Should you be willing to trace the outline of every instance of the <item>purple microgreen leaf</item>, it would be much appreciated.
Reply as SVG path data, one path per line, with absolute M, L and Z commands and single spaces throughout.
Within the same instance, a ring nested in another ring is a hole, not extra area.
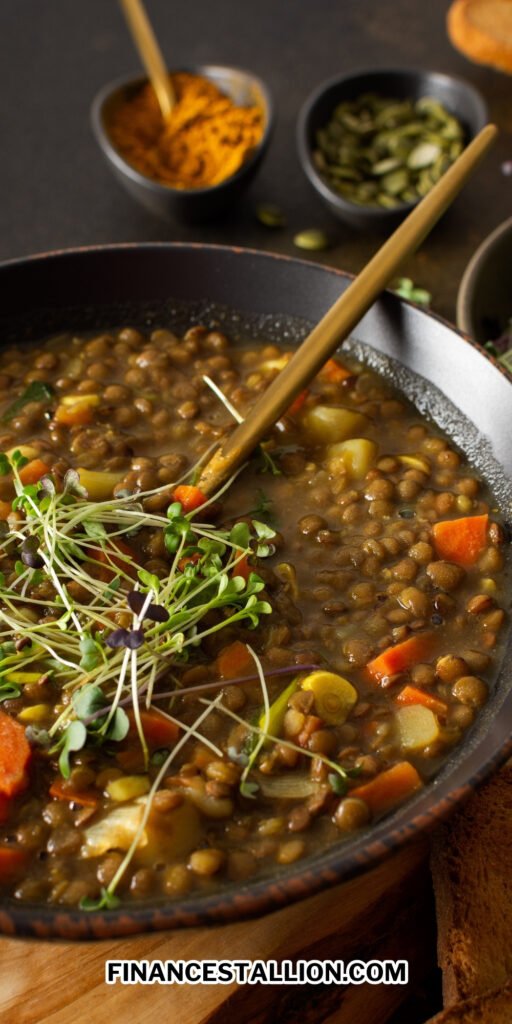
M 124 628 L 119 628 L 111 633 L 105 640 L 106 646 L 116 649 L 121 648 L 126 646 L 126 640 L 128 636 L 128 630 Z
M 162 605 L 150 604 L 146 612 L 146 618 L 150 619 L 151 621 L 163 623 L 167 622 L 169 618 L 169 612 Z
M 138 591 L 133 590 L 128 593 L 127 597 L 127 601 L 130 608 L 134 614 L 139 615 L 142 610 L 146 600 L 146 596 Z
M 144 629 L 134 629 L 126 632 L 128 633 L 125 645 L 128 649 L 133 650 L 137 649 L 143 645 L 144 641 Z

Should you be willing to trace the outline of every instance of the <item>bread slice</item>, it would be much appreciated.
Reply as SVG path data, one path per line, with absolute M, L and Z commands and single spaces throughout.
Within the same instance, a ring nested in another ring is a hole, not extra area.
M 512 1018 L 512 982 L 510 982 L 500 989 L 465 1001 L 440 1012 L 426 1024 L 511 1024 Z
M 443 972 L 443 994 L 445 1007 L 502 986 L 512 977 L 512 761 L 506 766 L 475 792 L 460 811 L 436 832 L 433 839 L 432 866 L 438 925 L 438 960 Z M 512 1023 L 512 999 L 509 1009 L 508 1024 Z
M 449 9 L 447 17 L 448 34 L 453 45 L 473 61 L 492 66 L 506 72 L 512 73 L 512 0 L 455 0 Z

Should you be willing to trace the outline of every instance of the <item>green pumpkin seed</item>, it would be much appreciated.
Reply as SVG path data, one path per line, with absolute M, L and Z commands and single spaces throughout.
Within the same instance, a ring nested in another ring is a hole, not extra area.
M 276 204 L 259 204 L 256 210 L 256 215 L 261 224 L 270 228 L 275 228 L 284 227 L 286 224 L 286 219 L 282 210 Z
M 393 209 L 400 205 L 400 200 L 396 197 L 384 192 L 380 192 L 377 197 L 377 201 L 379 205 L 385 208 Z
M 440 154 L 439 146 L 431 142 L 424 142 L 415 147 L 409 155 L 407 162 L 408 167 L 412 169 L 421 169 L 429 166 L 434 163 Z
M 409 182 L 409 178 L 406 169 L 400 169 L 383 176 L 382 187 L 385 192 L 393 196 L 397 196 L 406 189 Z
M 296 234 L 293 240 L 295 246 L 301 249 L 313 251 L 320 251 L 329 248 L 329 240 L 326 234 L 322 230 L 313 228 L 304 230 Z
M 378 176 L 387 174 L 390 172 L 395 170 L 401 166 L 401 161 L 395 157 L 389 157 L 379 161 L 372 166 L 372 174 Z

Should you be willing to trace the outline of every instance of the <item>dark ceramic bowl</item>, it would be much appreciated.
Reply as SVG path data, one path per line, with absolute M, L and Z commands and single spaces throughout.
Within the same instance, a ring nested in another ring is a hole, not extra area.
M 457 322 L 460 329 L 482 344 L 498 337 L 504 331 L 512 317 L 512 218 L 509 218 L 493 231 L 478 248 L 466 268 L 459 288 L 457 300 Z
M 335 77 L 321 84 L 308 98 L 300 111 L 297 129 L 297 140 L 300 163 L 309 181 L 336 217 L 357 228 L 388 229 L 396 225 L 417 203 L 405 203 L 394 209 L 358 205 L 335 192 L 320 174 L 312 159 L 317 131 L 327 124 L 337 104 L 343 101 L 356 99 L 363 94 L 369 92 L 391 98 L 416 100 L 425 96 L 434 97 L 461 122 L 465 132 L 465 140 L 468 144 L 488 120 L 485 102 L 475 88 L 461 79 L 437 72 L 411 69 L 392 69 L 388 70 L 368 70 Z
M 264 129 L 261 141 L 248 157 L 238 172 L 219 184 L 208 188 L 181 190 L 149 178 L 137 170 L 120 154 L 111 141 L 108 130 L 109 119 L 117 107 L 126 99 L 134 95 L 148 80 L 144 77 L 121 79 L 107 85 L 95 97 L 91 110 L 91 119 L 94 135 L 107 162 L 114 175 L 135 199 L 156 215 L 167 220 L 199 223 L 218 218 L 233 204 L 253 178 L 263 158 L 269 144 L 274 118 L 272 98 L 266 85 L 257 77 L 242 69 L 213 65 L 197 66 L 193 65 L 182 70 L 206 77 L 238 105 L 259 105 L 264 111 Z
M 200 245 L 150 244 L 67 251 L 0 265 L 0 337 L 5 346 L 65 330 L 92 330 L 130 323 L 144 327 L 169 324 L 179 330 L 199 320 L 226 330 L 231 335 L 292 344 L 300 341 L 350 283 L 348 275 L 319 265 L 253 251 Z M 376 825 L 288 867 L 272 869 L 274 874 L 242 883 L 229 883 L 215 894 L 191 894 L 174 902 L 161 900 L 99 913 L 19 904 L 5 899 L 0 903 L 0 931 L 20 934 L 88 939 L 122 935 L 133 932 L 225 921 L 274 909 L 367 870 L 423 830 L 436 824 L 512 751 L 512 644 L 510 640 L 493 693 L 462 746 L 454 751 L 434 780 L 405 804 Z M 509 516 L 512 509 L 512 456 L 511 379 L 477 346 L 468 342 L 448 324 L 386 292 L 362 320 L 350 344 L 355 352 L 385 373 L 462 448 L 493 489 L 498 506 Z

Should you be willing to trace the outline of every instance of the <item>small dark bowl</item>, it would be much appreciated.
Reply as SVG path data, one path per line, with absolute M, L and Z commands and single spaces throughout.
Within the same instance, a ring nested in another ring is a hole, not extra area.
M 205 77 L 231 98 L 238 105 L 259 105 L 264 111 L 264 130 L 261 140 L 237 173 L 215 186 L 198 189 L 178 189 L 150 178 L 140 172 L 122 156 L 111 141 L 108 131 L 109 119 L 116 108 L 126 99 L 134 95 L 148 80 L 144 77 L 120 79 L 105 86 L 94 99 L 91 110 L 92 129 L 104 156 L 115 176 L 133 197 L 153 213 L 164 219 L 199 223 L 220 217 L 247 186 L 257 171 L 269 144 L 274 118 L 272 96 L 263 81 L 249 72 L 238 68 L 212 65 L 193 65 L 182 70 Z
M 441 102 L 445 108 L 461 122 L 468 144 L 488 120 L 487 109 L 484 100 L 474 87 L 463 80 L 437 72 L 407 69 L 362 71 L 333 78 L 321 84 L 305 102 L 299 114 L 297 133 L 298 152 L 302 167 L 311 184 L 336 216 L 357 228 L 387 229 L 397 224 L 419 201 L 402 204 L 394 209 L 357 205 L 335 192 L 317 170 L 312 159 L 317 131 L 326 125 L 339 102 L 356 99 L 363 94 L 369 92 L 392 98 L 417 100 L 425 96 L 431 96 Z
M 505 329 L 512 316 L 512 218 L 509 218 L 494 230 L 481 244 L 471 259 L 464 273 L 459 287 L 457 301 L 457 321 L 459 328 L 482 344 L 498 337 Z

